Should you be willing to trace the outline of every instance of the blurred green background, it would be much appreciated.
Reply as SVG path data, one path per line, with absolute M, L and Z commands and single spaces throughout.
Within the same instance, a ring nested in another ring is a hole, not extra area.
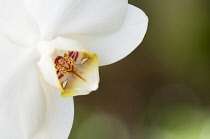
M 130 3 L 142 9 L 149 16 L 149 24 L 148 31 L 143 42 L 134 52 L 124 59 L 112 65 L 100 67 L 100 74 L 101 80 L 99 89 L 87 96 L 75 97 L 75 118 L 73 127 L 69 139 L 210 139 L 210 74 L 209 55 L 210 51 L 209 42 L 210 24 L 209 26 L 210 0 L 129 0 Z

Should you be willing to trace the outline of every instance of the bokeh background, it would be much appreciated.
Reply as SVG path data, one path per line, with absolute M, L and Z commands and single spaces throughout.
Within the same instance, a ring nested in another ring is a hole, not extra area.
M 131 0 L 128 2 L 144 10 L 150 19 L 148 31 L 143 42 L 134 52 L 124 59 L 114 64 L 100 68 L 100 74 L 101 80 L 99 89 L 87 96 L 75 97 L 75 118 L 73 127 L 69 139 L 210 139 L 210 67 L 209 62 L 210 47 L 209 40 L 210 27 L 209 22 L 210 4 L 210 0 Z

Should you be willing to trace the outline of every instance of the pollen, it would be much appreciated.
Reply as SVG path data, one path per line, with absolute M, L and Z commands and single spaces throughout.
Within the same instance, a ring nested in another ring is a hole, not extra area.
M 59 71 L 61 72 L 59 73 L 65 74 L 74 72 L 75 67 L 75 63 L 74 59 L 67 54 L 65 53 L 63 57 L 62 56 L 58 56 L 55 60 L 55 68 Z

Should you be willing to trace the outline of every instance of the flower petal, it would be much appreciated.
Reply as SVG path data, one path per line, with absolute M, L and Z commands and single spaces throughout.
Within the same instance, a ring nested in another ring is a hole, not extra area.
M 36 52 L 32 49 L 28 49 L 22 53 L 22 57 L 18 58 L 14 57 L 13 62 L 6 71 L 0 74 L 0 124 L 0 138 L 5 139 L 59 139 L 67 139 L 72 125 L 73 119 L 74 108 L 73 107 L 73 98 L 61 98 L 59 91 L 47 88 L 44 93 L 41 85 L 37 68 L 35 65 L 36 59 Z M 4 56 L 10 56 L 9 53 L 5 53 Z M 6 43 L 3 44 L 7 47 Z M 12 52 L 15 49 L 11 49 Z
M 57 38 L 51 41 L 52 46 L 57 49 L 59 50 L 66 51 L 70 51 L 68 50 L 74 51 L 83 52 L 87 53 L 88 51 L 84 48 L 83 44 L 76 40 L 65 38 L 61 37 L 57 37 Z
M 56 35 L 58 36 L 64 34 L 91 34 L 108 32 L 112 32 L 120 28 L 126 12 L 128 3 L 127 0 L 97 0 L 99 1 L 93 0 L 24 0 L 25 4 L 39 26 L 41 31 L 42 37 L 46 39 L 51 39 L 56 36 L 51 35 Z
M 4 35 L 6 37 L 12 42 L 21 47 L 31 47 L 36 40 L 38 39 L 39 35 L 39 31 L 32 17 L 30 16 L 25 8 L 23 3 L 19 0 L 1 0 L 0 3 L 0 33 Z
M 27 50 L 21 47 L 18 47 L 12 43 L 8 41 L 9 40 L 0 34 L 0 64 L 1 62 L 0 68 L 1 66 L 0 71 L 0 75 L 7 71 L 9 67 L 13 64 L 14 64 L 15 61 L 21 57 L 22 57 L 22 54 Z
M 74 6 L 69 12 L 66 16 L 59 27 L 58 31 L 58 35 L 68 35 L 72 36 L 77 35 L 86 35 L 84 36 L 91 35 L 98 35 L 107 33 L 111 33 L 119 29 L 121 26 L 125 17 L 128 5 L 128 0 L 97 0 L 99 1 L 93 0 L 82 0 L 84 1 L 74 0 L 76 1 Z
M 129 6 L 125 20 L 123 25 L 121 29 L 118 31 L 110 35 L 105 36 L 107 35 L 96 37 L 92 37 L 86 38 L 82 40 L 85 45 L 90 52 L 93 53 L 97 53 L 99 56 L 99 65 L 107 65 L 115 62 L 120 60 L 125 57 L 133 51 L 142 41 L 146 32 L 148 23 L 148 19 L 144 12 L 137 8 L 131 5 L 129 5 Z
M 63 17 L 66 13 L 73 5 L 73 2 L 76 0 L 23 0 L 26 7 L 33 17 L 37 23 L 39 27 L 42 38 L 47 39 L 48 39 L 49 35 L 51 37 L 53 33 L 54 31 L 55 33 L 55 28 L 59 22 Z
M 38 129 L 42 120 L 44 116 L 45 108 L 44 95 L 36 73 L 32 62 L 35 59 L 30 58 L 28 52 L 24 53 L 24 57 L 17 61 L 3 74 L 1 74 L 0 81 L 1 84 L 0 89 L 0 123 L 1 121 L 0 128 L 0 137 L 7 139 L 14 138 L 21 139 L 28 138 L 34 131 Z
M 63 89 L 59 81 L 57 76 L 54 62 L 52 58 L 51 57 L 42 55 L 40 61 L 38 63 L 39 68 L 42 74 L 42 75 L 47 83 L 52 86 L 61 91 L 63 91 Z
M 42 80 L 42 84 L 44 87 L 46 97 L 47 109 L 45 116 L 45 119 L 42 124 L 38 131 L 36 132 L 32 138 L 33 139 L 67 139 L 70 133 L 72 127 L 74 114 L 74 108 L 73 97 L 65 98 L 60 97 L 60 91 L 56 90 L 56 89 L 51 87 L 47 85 L 43 79 Z

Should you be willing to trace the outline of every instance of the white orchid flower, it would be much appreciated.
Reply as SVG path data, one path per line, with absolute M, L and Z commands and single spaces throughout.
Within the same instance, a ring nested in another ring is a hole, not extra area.
M 107 65 L 115 62 L 123 58 L 133 51 L 141 42 L 146 32 L 148 21 L 147 16 L 140 9 L 128 4 L 128 0 L 0 0 L 0 84 L 0 139 L 67 139 L 71 129 L 73 121 L 74 108 L 72 96 L 88 94 L 98 88 L 99 79 L 98 66 Z

